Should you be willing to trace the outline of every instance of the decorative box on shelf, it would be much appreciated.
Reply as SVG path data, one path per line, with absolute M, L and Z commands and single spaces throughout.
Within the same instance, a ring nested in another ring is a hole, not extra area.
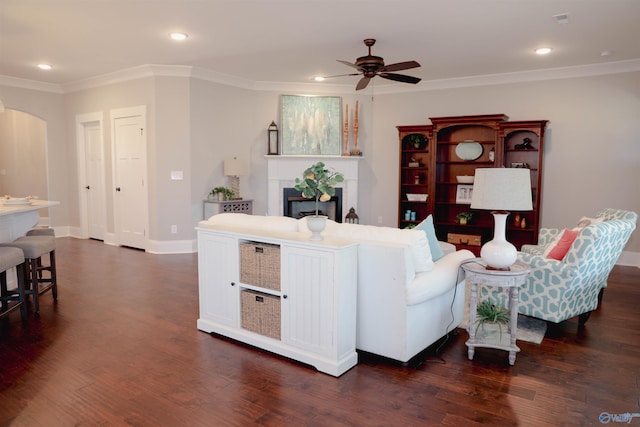
M 428 195 L 426 194 L 414 194 L 408 193 L 407 196 L 407 200 L 410 201 L 414 201 L 425 202 L 427 199 Z
M 447 242 L 456 245 L 481 246 L 481 235 L 462 234 L 452 233 L 447 233 Z

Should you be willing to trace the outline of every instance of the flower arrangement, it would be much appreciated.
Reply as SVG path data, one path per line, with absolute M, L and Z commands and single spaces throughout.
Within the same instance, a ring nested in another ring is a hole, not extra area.
M 335 185 L 344 181 L 344 177 L 341 173 L 325 168 L 324 162 L 318 162 L 307 169 L 303 172 L 303 179 L 296 178 L 294 188 L 302 193 L 302 197 L 307 198 L 314 198 L 316 203 L 316 216 L 318 215 L 319 207 L 319 202 L 329 201 L 335 194 Z

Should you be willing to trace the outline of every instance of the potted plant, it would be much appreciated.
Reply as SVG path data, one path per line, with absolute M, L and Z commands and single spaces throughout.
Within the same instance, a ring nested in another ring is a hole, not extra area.
M 234 196 L 234 192 L 226 187 L 219 186 L 212 189 L 209 195 L 212 196 L 218 195 L 217 196 L 218 201 L 224 201 L 229 200 Z
M 486 336 L 497 330 L 500 335 L 500 340 L 502 337 L 502 330 L 503 326 L 508 325 L 510 320 L 510 314 L 508 310 L 489 301 L 486 300 L 479 303 L 476 310 L 476 327 L 482 329 Z
M 457 221 L 458 219 L 459 224 L 464 225 L 470 223 L 473 217 L 473 213 L 471 212 L 461 212 L 456 215 Z
M 340 173 L 326 168 L 324 162 L 318 162 L 305 170 L 302 175 L 302 179 L 296 177 L 294 188 L 301 192 L 303 198 L 315 199 L 315 215 L 307 217 L 307 222 L 308 226 L 312 231 L 312 240 L 321 240 L 320 232 L 325 228 L 327 216 L 319 216 L 319 203 L 329 201 L 335 194 L 335 186 L 344 181 L 344 176 Z M 319 230 L 311 229 L 317 226 Z

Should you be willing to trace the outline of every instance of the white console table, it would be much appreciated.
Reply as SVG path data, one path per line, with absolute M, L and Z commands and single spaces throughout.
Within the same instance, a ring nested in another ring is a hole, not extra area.
M 202 331 L 219 334 L 313 366 L 319 371 L 335 376 L 339 376 L 357 364 L 356 341 L 357 258 L 357 245 L 352 242 L 326 238 L 322 241 L 312 242 L 297 233 L 290 233 L 265 230 L 259 231 L 237 227 L 211 227 L 202 221 L 197 229 L 198 244 L 199 300 L 200 314 L 196 326 Z M 240 244 L 253 241 L 258 244 L 275 245 L 280 253 L 280 276 L 279 291 L 240 282 Z M 241 294 L 248 291 L 255 292 L 279 305 L 280 321 L 279 339 L 252 331 L 242 327 L 243 318 Z

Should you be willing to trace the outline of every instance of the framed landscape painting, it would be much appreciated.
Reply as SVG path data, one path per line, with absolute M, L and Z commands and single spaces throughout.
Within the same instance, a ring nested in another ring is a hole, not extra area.
M 341 115 L 342 108 L 341 97 L 331 96 L 313 96 L 281 95 L 281 122 L 282 154 L 287 155 L 340 155 L 342 142 Z

